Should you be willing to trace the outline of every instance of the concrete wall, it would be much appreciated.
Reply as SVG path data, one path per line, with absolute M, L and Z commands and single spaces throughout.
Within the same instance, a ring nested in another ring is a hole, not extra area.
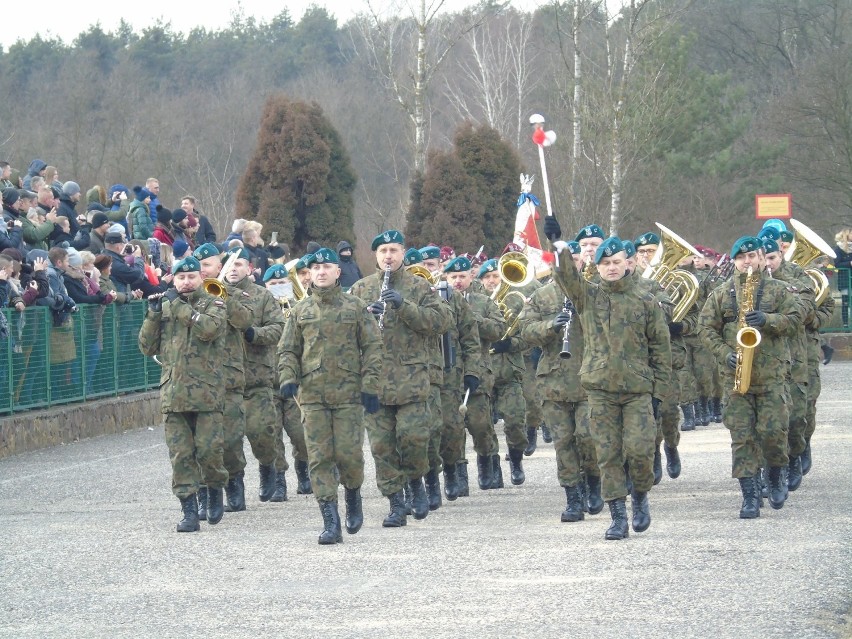
M 163 421 L 160 410 L 159 391 L 127 394 L 119 397 L 62 406 L 42 411 L 30 411 L 0 419 L 0 459 L 20 453 L 106 434 L 113 434 L 159 424 Z

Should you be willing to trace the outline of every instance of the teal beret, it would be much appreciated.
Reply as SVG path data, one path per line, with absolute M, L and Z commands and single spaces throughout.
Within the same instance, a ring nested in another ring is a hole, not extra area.
M 267 282 L 273 279 L 284 279 L 288 277 L 288 273 L 284 266 L 280 264 L 275 264 L 267 269 L 263 276 L 263 282 Z
M 478 278 L 482 278 L 486 274 L 490 272 L 498 271 L 498 263 L 496 259 L 489 259 L 482 264 L 477 275 Z
M 776 242 L 781 239 L 781 234 L 777 228 L 773 227 L 763 227 L 756 237 L 762 240 L 770 239 L 776 241 Z
M 419 251 L 423 259 L 440 259 L 440 248 L 436 246 L 430 245 L 420 249 Z
M 444 269 L 445 273 L 470 271 L 472 267 L 471 261 L 467 257 L 459 256 L 449 262 Z
M 735 241 L 731 250 L 730 255 L 732 259 L 737 256 L 741 252 L 749 252 L 756 251 L 763 247 L 760 239 L 750 236 L 744 236 Z
M 763 247 L 766 253 L 771 253 L 780 251 L 780 248 L 776 240 L 767 237 L 762 240 Z
M 238 257 L 238 259 L 243 259 L 247 261 L 252 261 L 249 252 L 245 248 L 241 247 L 236 247 L 229 250 L 223 257 L 223 261 L 224 261 L 231 256 L 236 254 Z
M 629 240 L 625 240 L 623 243 L 624 249 L 627 257 L 630 258 L 636 255 L 636 248 L 633 242 Z
M 636 238 L 634 242 L 635 248 L 642 246 L 649 245 L 660 245 L 660 237 L 656 234 L 652 232 L 648 232 L 643 234 Z
M 784 222 L 779 219 L 770 219 L 765 221 L 762 228 L 764 229 L 769 228 L 774 228 L 779 232 L 788 230 Z
M 403 263 L 405 266 L 409 266 L 420 263 L 422 262 L 424 258 L 420 251 L 414 248 L 409 248 L 405 253 Z
M 183 272 L 200 272 L 201 268 L 199 260 L 194 257 L 190 256 L 175 263 L 172 268 L 172 273 L 175 274 Z
M 309 267 L 313 264 L 331 263 L 338 264 L 339 260 L 337 253 L 329 248 L 322 248 L 303 259 L 306 266 Z
M 294 266 L 294 270 L 297 272 L 304 269 L 308 268 L 308 260 L 313 254 L 306 254 L 299 259 Z
M 581 248 L 578 242 L 574 241 L 567 242 L 567 246 L 572 255 L 577 255 L 581 253 Z
M 210 243 L 206 243 L 196 248 L 192 255 L 194 257 L 200 261 L 209 257 L 221 255 L 220 249 L 214 244 Z
M 616 254 L 625 250 L 622 242 L 618 237 L 612 236 L 614 237 L 607 238 L 598 248 L 595 255 L 595 263 L 597 264 L 606 257 L 611 257 Z
M 780 237 L 781 241 L 785 242 L 792 243 L 794 239 L 794 236 L 792 232 L 785 230 L 780 232 Z
M 402 232 L 395 230 L 388 230 L 374 238 L 371 245 L 371 251 L 377 251 L 378 247 L 384 244 L 396 243 L 399 244 L 404 245 L 404 238 Z
M 591 224 L 584 227 L 579 231 L 574 240 L 578 242 L 584 239 L 595 237 L 602 239 L 604 239 L 605 235 L 601 227 L 595 224 Z

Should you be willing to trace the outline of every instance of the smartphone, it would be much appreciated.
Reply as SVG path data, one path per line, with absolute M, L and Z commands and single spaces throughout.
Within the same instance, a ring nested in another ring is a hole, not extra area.
M 276 231 L 271 233 L 271 238 L 270 243 L 272 244 L 276 244 L 278 240 L 278 232 Z

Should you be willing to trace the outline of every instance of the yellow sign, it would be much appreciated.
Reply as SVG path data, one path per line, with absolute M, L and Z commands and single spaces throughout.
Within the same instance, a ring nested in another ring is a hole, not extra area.
M 792 217 L 792 194 L 761 194 L 755 196 L 756 214 L 756 219 L 761 220 L 774 218 L 787 219 Z

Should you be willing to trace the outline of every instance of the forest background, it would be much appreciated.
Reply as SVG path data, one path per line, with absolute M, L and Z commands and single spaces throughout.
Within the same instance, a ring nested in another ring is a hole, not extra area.
M 0 157 L 24 172 L 31 159 L 40 157 L 86 189 L 94 184 L 141 184 L 150 175 L 160 179 L 162 203 L 175 209 L 184 193 L 194 194 L 222 237 L 231 228 L 240 181 L 255 152 L 264 104 L 274 94 L 317 105 L 338 134 L 356 181 L 344 181 L 352 196 L 341 199 L 343 225 L 327 214 L 316 237 L 354 240 L 361 265 L 369 265 L 369 240 L 383 229 L 425 225 L 408 219 L 412 189 L 423 185 L 418 174 L 445 158 L 458 134 L 491 128 L 514 149 L 524 171 L 539 174 L 537 151 L 530 139 L 529 114 L 542 113 L 559 138 L 546 152 L 554 210 L 569 234 L 591 221 L 625 237 L 634 237 L 660 221 L 691 241 L 725 250 L 737 236 L 755 230 L 754 199 L 756 193 L 793 193 L 793 214 L 830 240 L 837 229 L 852 226 L 852 0 L 624 0 L 619 7 L 592 0 L 545 4 L 530 13 L 492 1 L 453 13 L 435 11 L 439 5 L 419 0 L 397 6 L 366 1 L 358 16 L 341 25 L 322 7 L 311 7 L 297 23 L 285 10 L 268 22 L 237 14 L 226 29 L 176 32 L 163 21 L 137 29 L 124 22 L 112 33 L 95 24 L 69 43 L 37 36 L 0 51 Z M 412 214 L 465 220 L 465 197 L 457 194 L 435 208 L 416 207 Z M 474 215 L 469 229 L 456 238 L 458 251 L 476 251 L 486 222 Z M 510 217 L 520 184 L 514 175 L 514 186 L 499 185 Z M 492 255 L 511 239 L 512 217 L 505 239 L 491 237 L 485 251 Z M 292 248 L 297 252 L 311 237 L 301 236 Z M 533 190 L 544 202 L 539 175 Z

